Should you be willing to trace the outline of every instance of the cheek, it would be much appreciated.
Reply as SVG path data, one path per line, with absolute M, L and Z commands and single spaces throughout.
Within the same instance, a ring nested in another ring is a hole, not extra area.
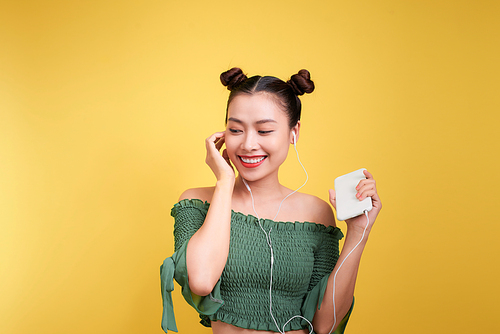
M 235 153 L 235 149 L 237 146 L 237 144 L 235 140 L 230 136 L 225 138 L 225 147 L 227 151 L 227 153 L 231 159 L 232 161 Z
M 279 163 L 282 163 L 286 158 L 288 154 L 289 146 L 288 140 L 284 140 L 283 138 L 277 138 L 265 144 L 265 146 L 263 145 L 264 149 L 270 154 L 272 159 L 275 161 L 279 161 Z
M 286 152 L 288 151 L 290 143 L 289 142 L 288 136 L 281 135 L 278 137 L 273 138 L 272 142 L 270 143 L 272 147 L 273 147 L 275 151 Z

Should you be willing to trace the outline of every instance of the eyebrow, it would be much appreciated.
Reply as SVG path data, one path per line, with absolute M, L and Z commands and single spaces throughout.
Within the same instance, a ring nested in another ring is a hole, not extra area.
M 272 119 L 263 119 L 258 121 L 257 120 L 256 124 L 262 124 L 271 122 L 276 123 L 278 122 Z M 230 121 L 231 121 L 242 124 L 243 122 L 237 118 L 231 117 L 227 120 Z

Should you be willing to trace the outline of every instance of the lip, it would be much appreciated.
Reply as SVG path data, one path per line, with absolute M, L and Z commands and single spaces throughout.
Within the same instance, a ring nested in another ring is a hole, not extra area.
M 255 168 L 259 166 L 267 159 L 267 155 L 257 155 L 255 156 L 238 156 L 239 160 L 243 167 L 248 168 Z M 264 158 L 258 162 L 254 163 L 251 163 L 243 161 L 243 159 L 247 160 L 248 159 L 261 159 L 259 158 Z

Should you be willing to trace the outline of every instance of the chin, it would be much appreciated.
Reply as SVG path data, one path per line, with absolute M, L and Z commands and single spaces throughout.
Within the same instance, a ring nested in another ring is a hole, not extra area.
M 261 180 L 273 174 L 273 172 L 268 169 L 261 169 L 257 168 L 255 169 L 251 169 L 242 167 L 238 167 L 236 168 L 238 171 L 238 175 L 244 179 L 249 182 L 253 182 Z
M 233 165 L 238 172 L 239 176 L 247 181 L 251 182 L 258 181 L 267 177 L 277 171 L 283 162 L 282 162 L 275 168 L 269 159 L 269 155 L 265 155 L 265 158 L 261 161 L 255 160 L 255 164 L 246 163 L 237 155 L 236 155 L 230 159 Z

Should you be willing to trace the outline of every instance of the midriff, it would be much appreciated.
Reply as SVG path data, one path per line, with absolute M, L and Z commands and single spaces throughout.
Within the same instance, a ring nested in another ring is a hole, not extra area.
M 247 329 L 234 326 L 230 324 L 224 323 L 220 321 L 212 321 L 211 323 L 213 334 L 275 334 L 278 332 L 268 331 L 260 331 L 251 329 Z M 301 330 L 289 331 L 285 334 L 307 334 L 310 332 L 305 329 Z

